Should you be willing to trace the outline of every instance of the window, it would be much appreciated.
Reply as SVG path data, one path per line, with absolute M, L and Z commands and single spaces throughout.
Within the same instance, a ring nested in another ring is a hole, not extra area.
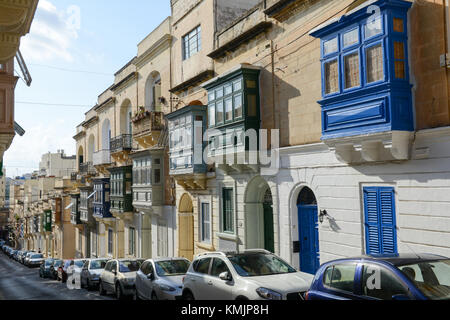
M 344 57 L 345 79 L 345 89 L 347 89 L 360 86 L 360 71 L 359 67 L 360 63 L 359 58 L 359 53 L 355 52 Z
M 129 229 L 129 235 L 128 233 L 129 241 L 129 255 L 134 255 L 136 254 L 136 250 L 135 245 L 136 244 L 135 239 L 135 229 L 131 227 Z
M 356 264 L 339 264 L 341 265 L 336 265 L 328 267 L 324 273 L 323 282 L 326 287 L 352 293 L 354 292 L 354 281 L 356 270 Z
M 363 269 L 362 286 L 362 291 L 364 295 L 370 297 L 383 300 L 392 300 L 393 296 L 398 295 L 402 295 L 409 296 L 408 290 L 400 280 L 389 270 L 383 267 L 375 265 L 364 265 Z M 379 277 L 377 280 L 376 273 L 378 273 Z M 377 286 L 376 280 L 380 281 Z
M 201 27 L 199 26 L 193 30 L 183 37 L 183 60 L 189 59 L 190 57 L 201 50 Z
M 233 189 L 231 188 L 224 188 L 223 191 L 223 231 L 225 232 L 234 233 L 234 216 L 233 195 Z
M 223 260 L 218 258 L 214 258 L 213 263 L 211 269 L 211 276 L 218 277 L 219 277 L 220 274 L 224 272 L 229 272 L 229 270 L 226 264 Z
M 395 211 L 395 192 L 394 188 L 388 187 L 366 187 L 364 190 L 364 202 L 366 241 L 366 254 L 397 254 L 397 243 Z
M 242 78 L 233 80 L 229 81 L 223 84 L 218 88 L 210 89 L 208 94 L 209 102 L 209 107 L 208 111 L 209 117 L 209 126 L 211 127 L 222 124 L 225 122 L 229 122 L 243 118 L 243 105 Z M 256 116 L 256 96 L 254 95 L 255 99 L 252 111 L 251 116 Z M 248 88 L 256 89 L 257 85 L 256 81 L 248 81 L 250 85 Z
M 393 21 L 393 29 L 395 32 L 402 33 L 404 32 L 404 20 L 401 18 L 394 18 Z
M 382 17 L 380 17 L 373 19 L 369 19 L 369 21 L 365 26 L 365 37 L 366 39 L 374 37 L 382 33 L 383 32 L 383 28 Z
M 167 224 L 166 220 L 162 219 L 158 219 L 157 236 L 157 240 L 158 238 L 157 244 L 158 256 L 161 257 L 167 257 L 168 255 L 168 239 Z
M 339 60 L 335 59 L 334 60 L 326 62 L 324 65 L 325 91 L 325 93 L 328 94 L 334 93 L 339 91 L 339 78 L 338 61 Z
M 211 241 L 211 227 L 210 208 L 210 204 L 208 203 L 202 203 L 201 206 L 201 217 L 200 221 L 201 225 L 200 227 L 201 235 L 201 241 L 206 243 L 210 243 Z
M 359 28 L 357 28 L 343 34 L 343 44 L 344 48 L 349 47 L 358 43 L 359 43 Z
M 199 260 L 198 261 L 194 266 L 194 271 L 198 272 L 196 273 L 208 274 L 209 270 L 210 263 L 212 259 L 210 258 L 207 258 Z
M 370 83 L 383 80 L 384 78 L 384 69 L 383 52 L 383 48 L 381 44 L 379 44 L 366 48 L 366 68 L 367 80 L 366 78 L 367 83 Z
M 337 52 L 338 50 L 338 40 L 336 37 L 331 40 L 325 41 L 324 40 L 323 49 L 323 54 L 326 55 Z
M 113 253 L 113 231 L 112 229 L 108 229 L 108 254 L 112 255 Z
M 405 64 L 406 55 L 405 57 L 405 47 L 403 42 L 399 41 L 394 41 L 394 54 L 395 74 L 395 78 L 400 79 L 405 79 L 406 77 Z

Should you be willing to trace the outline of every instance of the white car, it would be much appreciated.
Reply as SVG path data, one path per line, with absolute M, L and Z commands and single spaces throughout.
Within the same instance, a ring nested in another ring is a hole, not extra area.
M 100 295 L 104 295 L 110 292 L 114 293 L 119 300 L 123 299 L 126 296 L 133 296 L 135 292 L 135 285 L 136 273 L 139 269 L 144 259 L 114 259 L 109 261 L 108 261 L 99 279 L 99 291 Z
M 280 258 L 265 250 L 248 250 L 243 253 L 207 253 L 197 256 L 191 265 L 184 279 L 182 298 L 188 300 L 301 300 L 310 287 L 314 276 L 298 271 Z
M 67 270 L 67 279 L 71 278 L 72 280 L 72 284 L 76 284 L 77 283 L 81 285 L 81 273 L 83 266 L 87 260 L 88 259 L 76 259 L 71 262 L 71 263 Z
M 177 300 L 182 298 L 182 281 L 190 265 L 190 261 L 184 258 L 160 258 L 158 259 L 149 259 L 144 262 L 136 275 L 136 290 L 135 297 L 136 299 L 153 300 Z

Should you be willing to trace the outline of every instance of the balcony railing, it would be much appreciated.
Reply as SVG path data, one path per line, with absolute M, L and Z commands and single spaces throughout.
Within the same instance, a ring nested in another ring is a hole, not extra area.
M 96 174 L 96 171 L 94 167 L 92 162 L 87 162 L 79 165 L 79 170 L 81 174 Z
M 110 164 L 111 162 L 111 154 L 110 150 L 101 150 L 93 154 L 93 165 L 96 166 Z
M 123 134 L 113 139 L 112 139 L 110 143 L 110 149 L 111 153 L 114 153 L 127 150 L 131 150 L 132 148 L 132 135 L 130 134 Z
M 149 134 L 153 131 L 161 131 L 163 128 L 163 112 L 149 112 L 147 111 L 137 116 L 133 120 L 133 137 L 137 137 Z

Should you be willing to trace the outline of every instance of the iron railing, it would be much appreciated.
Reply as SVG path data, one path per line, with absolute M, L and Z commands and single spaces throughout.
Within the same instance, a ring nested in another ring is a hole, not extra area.
M 79 165 L 79 170 L 81 174 L 88 175 L 94 175 L 96 174 L 96 170 L 95 169 L 92 162 L 87 162 Z
M 112 139 L 110 143 L 110 149 L 111 153 L 114 153 L 127 150 L 132 150 L 132 135 L 130 134 L 123 134 L 119 136 Z
M 163 128 L 163 112 L 146 112 L 141 115 L 135 118 L 133 122 L 133 136 L 140 136 L 144 135 L 149 134 L 153 131 L 161 131 Z

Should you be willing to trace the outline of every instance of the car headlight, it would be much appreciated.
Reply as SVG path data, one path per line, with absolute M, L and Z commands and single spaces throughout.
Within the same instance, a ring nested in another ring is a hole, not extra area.
M 261 297 L 268 300 L 282 300 L 282 295 L 279 293 L 275 291 L 265 288 L 257 288 L 256 291 L 260 297 Z
M 171 292 L 176 291 L 176 289 L 168 285 L 162 284 L 161 285 L 160 283 L 159 288 L 164 291 L 168 291 Z

